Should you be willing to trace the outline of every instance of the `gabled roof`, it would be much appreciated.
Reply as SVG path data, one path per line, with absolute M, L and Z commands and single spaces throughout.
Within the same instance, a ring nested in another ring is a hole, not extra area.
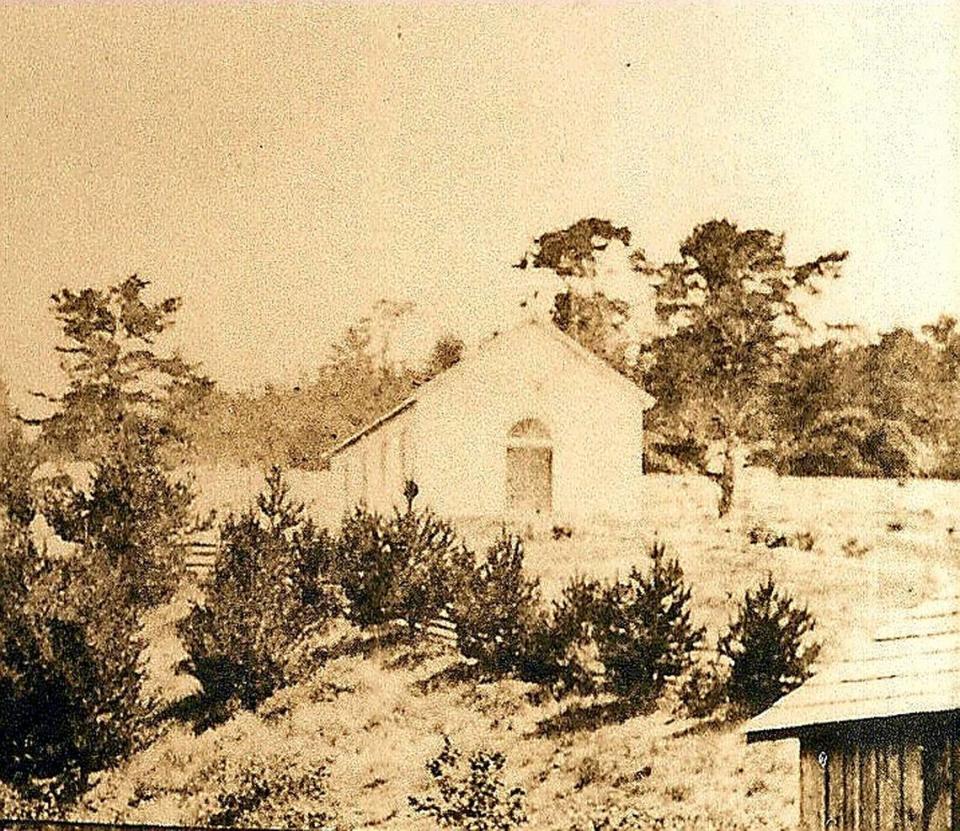
M 947 597 L 928 602 L 899 614 L 881 628 L 856 656 L 832 664 L 745 725 L 748 741 L 794 737 L 806 729 L 819 725 L 927 713 L 939 713 L 960 710 L 960 597 Z
M 551 323 L 535 316 L 524 320 L 503 332 L 497 332 L 480 342 L 454 365 L 421 386 L 415 394 L 338 444 L 326 456 L 327 461 L 388 422 L 413 407 L 428 390 L 448 382 L 462 372 L 464 367 L 473 363 L 494 344 L 527 327 L 533 327 L 549 336 L 578 358 L 594 367 L 616 383 L 621 384 L 632 394 L 639 396 L 644 411 L 653 406 L 655 399 L 600 358 L 582 346 Z

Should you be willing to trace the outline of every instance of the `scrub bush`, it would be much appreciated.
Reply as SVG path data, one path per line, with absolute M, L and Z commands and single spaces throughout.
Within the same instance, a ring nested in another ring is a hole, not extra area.
M 325 767 L 298 769 L 295 762 L 275 755 L 269 756 L 256 754 L 239 762 L 222 758 L 211 768 L 206 771 L 210 789 L 215 792 L 214 803 L 200 820 L 206 826 L 306 829 L 327 829 L 336 827 L 335 818 L 326 807 L 327 799 L 326 782 L 328 773 Z
M 206 604 L 195 606 L 179 627 L 189 656 L 189 669 L 202 684 L 203 714 L 200 723 L 203 727 L 228 716 L 237 707 L 253 709 L 285 681 L 285 656 L 309 629 L 323 625 L 343 611 L 340 593 L 332 580 L 333 544 L 328 534 L 304 516 L 304 505 L 291 500 L 280 470 L 274 467 L 268 476 L 265 490 L 258 498 L 256 507 L 239 516 L 230 515 L 221 527 L 221 546 Z
M 525 792 L 519 787 L 508 789 L 503 780 L 502 773 L 506 760 L 502 753 L 473 752 L 468 758 L 466 771 L 461 771 L 461 753 L 445 735 L 443 748 L 438 756 L 428 762 L 426 767 L 438 792 L 438 797 L 408 797 L 409 804 L 415 813 L 432 817 L 440 828 L 463 829 L 467 831 L 510 831 L 529 821 L 524 808 Z
M 773 704 L 776 700 L 801 684 L 810 674 L 810 666 L 819 654 L 820 644 L 809 642 L 809 636 L 815 627 L 815 620 L 806 607 L 798 607 L 792 598 L 778 590 L 770 574 L 756 589 L 746 591 L 736 618 L 718 642 L 718 654 L 730 664 L 729 676 L 726 682 L 726 697 L 737 714 L 752 716 Z
M 137 610 L 129 604 L 129 577 L 118 572 L 110 550 L 100 541 L 79 544 L 67 558 L 49 558 L 34 545 L 28 526 L 38 511 L 39 490 L 30 483 L 37 456 L 14 424 L 0 430 L 0 684 L 0 748 L 0 780 L 6 787 L 5 801 L 20 801 L 16 812 L 33 817 L 57 815 L 85 789 L 89 776 L 130 754 L 138 740 L 144 717 L 139 701 L 141 675 L 138 663 L 141 648 Z M 88 505 L 97 513 L 106 508 L 96 489 Z
M 527 660 L 535 628 L 542 611 L 537 580 L 525 576 L 523 565 L 524 553 L 521 539 L 504 533 L 487 551 L 485 557 L 475 564 L 451 603 L 450 614 L 456 624 L 459 649 L 466 658 L 475 660 L 481 675 L 497 678 L 519 673 Z
M 526 669 L 526 679 L 547 686 L 556 699 L 571 694 L 587 695 L 598 692 L 602 684 L 604 669 L 599 659 L 595 634 L 595 623 L 598 616 L 597 608 L 602 594 L 602 586 L 598 581 L 580 576 L 570 579 L 554 602 L 550 615 L 544 618 L 533 634 Z
M 123 441 L 97 461 L 88 493 L 67 482 L 52 483 L 47 492 L 44 513 L 59 536 L 65 540 L 86 546 L 105 559 L 115 571 L 125 590 L 127 605 L 144 609 L 164 603 L 172 597 L 184 573 L 184 548 L 186 535 L 194 522 L 191 510 L 194 496 L 188 483 L 176 477 L 162 458 L 159 448 L 135 427 L 129 427 L 122 432 Z
M 651 550 L 651 567 L 647 574 L 634 567 L 627 578 L 606 586 L 600 599 L 595 627 L 599 657 L 604 666 L 607 689 L 620 697 L 639 703 L 656 700 L 669 682 L 682 674 L 690 666 L 692 654 L 702 642 L 704 630 L 692 625 L 690 607 L 691 589 L 685 584 L 683 572 L 677 559 L 665 559 L 665 545 L 655 542 Z
M 145 719 L 139 701 L 141 674 L 138 662 L 141 646 L 136 615 L 124 603 L 125 592 L 116 575 L 96 550 L 81 548 L 66 562 L 50 562 L 39 554 L 25 533 L 0 522 L 0 696 L 5 704 L 0 712 L 0 779 L 19 795 L 31 816 L 55 814 L 82 793 L 90 775 L 127 756 L 134 748 Z
M 651 551 L 652 566 L 646 574 L 635 567 L 626 578 L 606 584 L 580 577 L 572 579 L 564 588 L 554 606 L 550 620 L 537 639 L 540 651 L 532 650 L 529 680 L 547 684 L 555 695 L 608 693 L 639 705 L 659 698 L 669 682 L 683 673 L 690 664 L 692 654 L 702 641 L 703 630 L 692 625 L 689 605 L 692 591 L 685 583 L 679 561 L 666 559 L 664 545 L 655 543 Z
M 351 620 L 362 626 L 379 626 L 401 618 L 412 627 L 424 624 L 441 613 L 464 588 L 473 569 L 473 556 L 465 549 L 451 526 L 428 511 L 416 511 L 412 507 L 404 512 L 397 511 L 389 518 L 360 506 L 344 520 L 337 546 L 337 565 Z

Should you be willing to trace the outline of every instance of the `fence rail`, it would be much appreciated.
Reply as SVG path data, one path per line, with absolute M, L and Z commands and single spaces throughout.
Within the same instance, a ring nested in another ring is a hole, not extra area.
M 187 571 L 202 580 L 211 577 L 214 570 L 219 549 L 219 542 L 206 539 L 193 539 L 187 545 L 184 558 L 184 564 Z
M 427 622 L 423 630 L 426 636 L 431 639 L 456 646 L 457 641 L 457 630 L 456 625 L 447 615 L 441 615 Z

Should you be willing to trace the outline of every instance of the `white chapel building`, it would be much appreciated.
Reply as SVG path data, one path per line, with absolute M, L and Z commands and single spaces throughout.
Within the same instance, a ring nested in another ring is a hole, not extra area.
M 410 398 L 340 444 L 328 457 L 330 483 L 344 512 L 361 502 L 382 512 L 404 504 L 404 481 L 411 479 L 418 485 L 417 505 L 428 506 L 444 517 L 505 516 L 572 518 L 597 515 L 636 516 L 643 503 L 643 420 L 654 399 L 546 320 L 531 319 L 486 340 L 456 364 L 422 386 Z

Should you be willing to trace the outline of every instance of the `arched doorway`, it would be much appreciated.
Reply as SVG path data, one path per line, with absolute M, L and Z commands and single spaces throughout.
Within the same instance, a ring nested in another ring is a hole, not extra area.
M 522 513 L 548 513 L 552 511 L 552 484 L 553 452 L 551 436 L 545 424 L 537 419 L 527 418 L 515 423 L 508 433 L 506 453 L 506 503 L 508 511 Z

